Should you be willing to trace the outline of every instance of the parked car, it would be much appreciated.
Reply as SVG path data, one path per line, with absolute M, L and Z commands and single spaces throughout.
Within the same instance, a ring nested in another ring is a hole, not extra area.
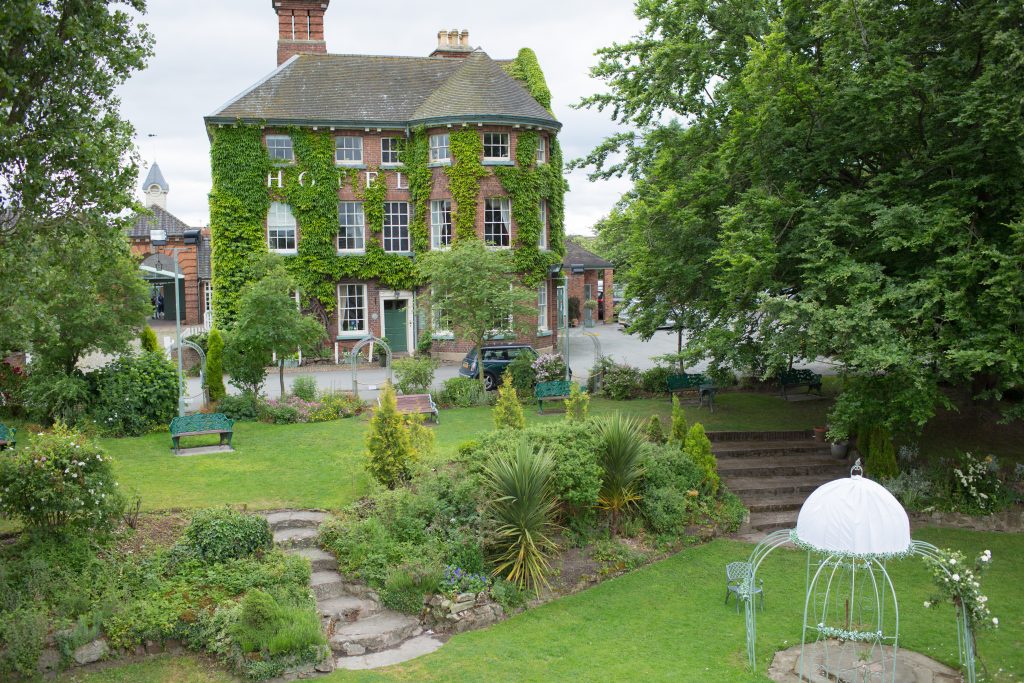
M 488 391 L 495 390 L 501 382 L 506 367 L 521 354 L 529 354 L 533 359 L 539 356 L 538 352 L 530 346 L 525 344 L 505 344 L 503 345 L 487 346 L 482 348 L 485 387 Z M 476 349 L 474 348 L 467 353 L 463 360 L 459 370 L 459 375 L 474 379 L 478 378 L 478 371 Z M 570 368 L 569 372 L 570 378 L 572 373 Z
M 630 325 L 635 314 L 634 309 L 637 305 L 637 300 L 632 300 L 622 305 L 618 312 L 617 319 L 620 328 L 624 329 Z M 657 329 L 661 330 L 674 329 L 676 323 L 674 318 L 667 318 Z

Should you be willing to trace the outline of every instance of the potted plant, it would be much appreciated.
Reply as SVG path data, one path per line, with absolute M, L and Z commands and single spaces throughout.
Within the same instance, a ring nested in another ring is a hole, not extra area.
M 817 426 L 813 428 L 814 436 L 814 441 L 821 443 L 825 443 L 826 439 L 827 427 L 825 426 Z
M 595 326 L 594 318 L 594 313 L 598 306 L 598 302 L 593 299 L 589 299 L 584 302 L 583 307 L 585 312 L 584 321 L 584 326 L 590 328 Z

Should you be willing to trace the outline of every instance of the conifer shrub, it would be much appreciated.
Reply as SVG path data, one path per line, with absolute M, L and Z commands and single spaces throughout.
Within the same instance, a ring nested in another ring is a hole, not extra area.
M 681 405 L 677 396 L 672 396 L 671 432 L 667 441 L 677 444 L 681 447 L 684 445 L 689 431 L 689 427 L 684 408 Z
M 140 340 L 142 351 L 147 352 L 156 352 L 160 351 L 158 340 L 154 330 L 149 325 L 145 325 L 140 335 Z
M 218 328 L 212 328 L 209 333 L 205 380 L 210 402 L 219 402 L 227 395 L 223 380 L 224 371 L 223 366 L 224 340 Z
M 502 383 L 499 387 L 497 401 L 492 411 L 494 422 L 497 429 L 505 428 L 519 430 L 525 428 L 525 417 L 510 375 L 505 372 Z
M 645 438 L 651 443 L 657 445 L 663 444 L 667 441 L 659 416 L 655 414 L 650 417 L 645 428 L 644 433 Z
M 380 403 L 371 420 L 367 440 L 367 470 L 378 482 L 389 489 L 393 489 L 411 479 L 413 465 L 417 457 L 417 453 L 412 443 L 406 423 L 398 412 L 394 388 L 389 384 L 385 384 L 380 393 Z
M 689 429 L 684 443 L 683 450 L 701 470 L 703 474 L 702 486 L 707 494 L 713 497 L 717 494 L 720 484 L 720 480 L 717 468 L 717 460 L 712 452 L 711 443 L 705 433 L 702 423 L 696 423 Z
M 569 398 L 565 400 L 566 413 L 565 414 L 566 419 L 571 422 L 580 422 L 585 421 L 588 417 L 590 398 L 589 393 L 582 391 L 577 383 L 571 382 Z
M 876 426 L 870 431 L 868 452 L 866 456 L 866 471 L 871 478 L 878 481 L 895 477 L 899 474 L 896 459 L 896 450 L 890 432 L 882 426 Z

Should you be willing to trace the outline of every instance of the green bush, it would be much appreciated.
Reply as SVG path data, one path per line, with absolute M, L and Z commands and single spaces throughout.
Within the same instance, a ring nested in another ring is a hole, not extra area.
M 35 679 L 37 675 L 37 665 L 44 646 L 48 628 L 46 611 L 40 607 L 34 606 L 20 609 L 0 616 L 0 672 L 9 675 L 17 674 L 27 679 Z
M 223 365 L 224 343 L 223 336 L 217 328 L 212 328 L 209 333 L 205 380 L 210 402 L 220 402 L 226 395 L 223 379 L 224 370 Z
M 608 363 L 603 369 L 601 392 L 613 400 L 630 400 L 638 397 L 641 389 L 641 376 L 639 370 L 626 364 Z
M 300 422 L 299 411 L 296 407 L 283 403 L 275 401 L 271 402 L 259 402 L 259 416 L 261 421 L 272 424 L 292 424 Z
M 696 422 L 688 432 L 683 449 L 702 471 L 703 475 L 702 488 L 711 497 L 716 496 L 720 485 L 720 479 L 717 469 L 717 460 L 712 452 L 711 443 L 706 435 L 702 424 Z
M 349 393 L 339 391 L 322 393 L 318 401 L 319 406 L 309 411 L 308 422 L 321 422 L 350 417 L 360 414 L 365 407 L 365 403 Z
M 396 386 L 402 394 L 413 394 L 429 392 L 433 383 L 435 371 L 439 365 L 438 360 L 425 356 L 416 356 L 397 359 L 392 363 L 396 379 Z
M 647 559 L 646 555 L 619 541 L 612 539 L 602 539 L 595 543 L 592 558 L 600 563 L 600 574 L 606 574 L 632 570 L 644 564 Z
M 32 419 L 44 423 L 62 422 L 73 426 L 80 422 L 89 410 L 94 395 L 84 374 L 77 369 L 69 374 L 33 363 L 28 373 L 21 392 L 24 407 Z
M 243 652 L 273 657 L 288 655 L 296 656 L 304 661 L 315 662 L 319 660 L 326 644 L 321 628 L 318 614 L 311 604 L 305 604 L 300 600 L 288 599 L 280 601 L 270 593 L 257 589 L 247 593 L 241 604 L 241 612 L 232 632 Z
M 614 416 L 602 422 L 599 429 L 602 441 L 600 453 L 602 470 L 602 482 L 598 500 L 599 506 L 610 513 L 610 531 L 613 537 L 618 533 L 618 519 L 621 514 L 632 507 L 641 498 L 640 485 L 643 476 L 646 445 L 638 423 L 632 418 L 625 417 L 617 412 Z
M 485 393 L 482 386 L 478 380 L 459 376 L 446 380 L 441 391 L 435 395 L 436 402 L 442 407 L 457 407 L 461 408 L 470 407 L 486 403 Z
M 526 604 L 526 593 L 519 588 L 516 584 L 497 577 L 494 581 L 490 589 L 491 597 L 507 612 L 522 607 Z
M 436 592 L 439 586 L 442 572 L 437 566 L 403 566 L 395 569 L 388 574 L 380 594 L 382 603 L 388 608 L 410 614 L 417 615 L 422 611 L 424 596 Z
M 511 376 L 506 373 L 498 390 L 498 399 L 492 413 L 496 429 L 504 429 L 521 430 L 525 428 L 525 417 L 516 391 L 513 386 Z
M 899 473 L 896 461 L 896 450 L 890 432 L 883 427 L 877 426 L 869 431 L 868 446 L 868 453 L 866 453 L 866 473 L 873 479 L 880 481 L 894 477 Z
M 570 393 L 568 398 L 564 401 L 566 410 L 565 416 L 568 421 L 582 422 L 586 420 L 588 416 L 590 397 L 589 393 L 580 390 L 579 385 L 574 382 L 570 384 Z
M 233 420 L 240 421 L 255 421 L 259 419 L 260 415 L 260 405 L 255 395 L 248 393 L 244 393 L 239 395 L 228 395 L 223 397 L 218 404 L 218 410 Z
M 19 520 L 27 527 L 51 532 L 66 527 L 97 531 L 110 531 L 116 524 L 123 508 L 123 498 L 117 489 L 110 458 L 103 449 L 79 432 L 58 423 L 51 432 L 37 436 L 26 444 L 0 458 L 0 515 Z
M 512 384 L 517 393 L 520 397 L 529 397 L 533 396 L 535 386 L 537 382 L 537 373 L 533 366 L 534 358 L 531 353 L 520 353 L 506 366 L 503 377 L 511 377 Z
M 118 436 L 138 436 L 157 426 L 167 426 L 177 412 L 179 387 L 176 368 L 172 362 L 161 353 L 143 353 L 139 355 L 125 355 L 89 375 L 95 394 L 92 410 L 93 419 L 102 432 Z
M 666 437 L 664 433 L 661 421 L 658 415 L 652 415 L 647 423 L 646 427 L 644 431 L 645 437 L 649 442 L 656 445 L 660 445 L 666 443 Z
M 681 405 L 677 396 L 672 395 L 671 431 L 667 442 L 677 444 L 680 448 L 684 445 L 689 430 L 689 426 L 685 411 Z
M 649 526 L 654 533 L 681 535 L 701 505 L 699 488 L 704 478 L 704 473 L 691 458 L 678 447 L 671 445 L 652 448 L 645 463 L 645 475 L 643 485 L 643 496 L 640 502 L 640 509 Z
M 226 508 L 213 508 L 196 511 L 178 543 L 179 551 L 204 563 L 214 563 L 232 559 L 244 558 L 259 552 L 268 551 L 272 546 L 272 536 L 267 520 L 263 516 L 246 514 Z
M 667 381 L 669 376 L 677 373 L 677 369 L 659 365 L 642 372 L 640 380 L 640 388 L 644 393 L 651 394 L 663 394 L 667 393 Z
M 433 340 L 431 332 L 428 328 L 422 332 L 417 342 L 416 350 L 416 354 L 420 356 L 429 356 L 433 345 Z
M 140 335 L 140 344 L 142 352 L 159 352 L 160 349 L 158 340 L 154 330 L 148 325 L 145 324 Z
M 387 383 L 380 392 L 379 405 L 374 412 L 367 435 L 367 471 L 381 484 L 390 489 L 408 481 L 412 474 L 412 467 L 418 457 L 418 453 L 412 444 L 406 423 L 398 412 L 394 388 Z
M 309 402 L 313 402 L 317 400 L 318 392 L 316 380 L 313 376 L 304 375 L 295 378 L 292 384 L 291 389 L 292 395 L 305 401 Z

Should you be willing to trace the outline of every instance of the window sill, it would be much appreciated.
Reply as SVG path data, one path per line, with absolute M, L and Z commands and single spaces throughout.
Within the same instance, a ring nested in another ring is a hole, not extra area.
M 356 250 L 338 250 L 337 253 L 338 256 L 365 256 L 365 249 L 358 249 Z
M 271 253 L 288 256 L 297 255 L 298 252 L 297 249 L 268 249 Z
M 515 335 L 507 333 L 500 333 L 492 335 L 488 335 L 485 339 L 489 341 L 496 340 L 513 340 L 516 338 Z
M 336 337 L 336 341 L 341 341 L 358 340 L 363 338 L 367 336 L 368 332 L 345 332 L 343 333 L 339 333 Z
M 367 164 L 360 162 L 336 162 L 335 164 L 337 168 L 359 170 L 364 170 L 368 168 Z
M 450 244 L 448 245 L 431 245 L 431 251 L 439 251 L 441 252 L 448 251 L 452 248 Z
M 454 333 L 436 333 L 431 335 L 431 339 L 439 341 L 450 341 L 455 339 Z
M 380 168 L 382 170 L 402 170 L 405 165 L 399 162 L 397 163 L 381 163 Z
M 484 158 L 481 165 L 488 166 L 514 166 L 514 162 L 509 159 L 488 159 Z
M 538 330 L 536 336 L 539 337 L 549 337 L 553 335 L 553 332 L 550 330 Z
M 271 163 L 272 167 L 277 168 L 283 168 L 293 166 L 295 165 L 295 161 L 277 160 L 271 159 Z
M 512 246 L 503 246 L 499 245 L 487 244 L 486 247 L 489 250 L 493 251 L 510 250 Z
M 411 257 L 414 255 L 412 251 L 394 251 L 384 250 L 385 254 L 401 256 Z
M 430 168 L 447 167 L 452 165 L 450 159 L 446 160 L 440 160 L 428 162 L 427 167 Z

